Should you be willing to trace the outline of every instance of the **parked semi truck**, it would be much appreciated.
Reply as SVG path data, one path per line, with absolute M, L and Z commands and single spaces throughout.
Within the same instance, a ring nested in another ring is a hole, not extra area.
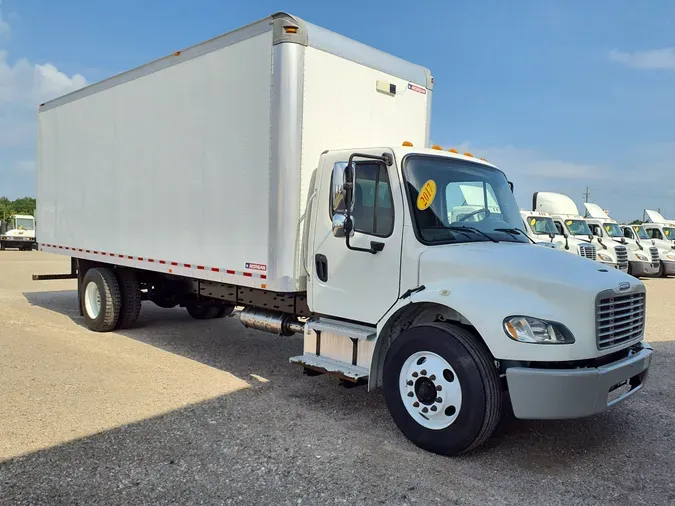
M 573 200 L 567 196 L 559 193 L 549 192 L 535 192 L 533 196 L 533 210 L 550 213 L 559 232 L 581 240 L 587 240 L 595 246 L 597 261 L 624 272 L 628 272 L 628 255 L 626 246 L 596 234 L 591 228 L 593 224 L 580 215 L 577 207 Z M 592 242 L 597 240 L 597 246 Z M 597 234 L 602 233 L 598 229 Z
M 675 220 L 668 220 L 662 216 L 660 212 L 653 210 L 645 209 L 643 217 L 645 233 L 652 239 L 652 243 L 659 249 L 662 261 L 663 270 L 662 275 L 665 276 L 675 275 Z
M 621 225 L 621 228 L 626 238 L 634 240 L 638 246 L 642 247 L 645 252 L 647 247 L 651 253 L 655 247 L 659 258 L 659 266 L 656 277 L 667 277 L 669 273 L 671 274 L 675 273 L 675 252 L 672 245 L 663 244 L 655 239 L 651 239 L 644 225 L 640 224 L 634 224 L 630 225 Z
M 538 211 L 527 211 L 521 210 L 521 215 L 525 229 L 529 236 L 538 243 L 546 242 L 547 238 L 550 243 L 555 244 L 555 248 L 593 260 L 597 259 L 596 247 L 589 238 L 583 239 L 578 236 L 570 235 L 569 230 L 562 225 L 562 221 L 559 218 L 557 224 L 549 213 Z
M 593 234 L 607 242 L 620 243 L 626 247 L 628 266 L 628 273 L 637 277 L 653 277 L 658 275 L 660 267 L 660 260 L 658 250 L 655 246 L 645 249 L 632 238 L 626 238 L 624 232 L 616 221 L 610 217 L 608 213 L 598 205 L 594 203 L 585 203 L 587 217 L 587 221 L 593 232 Z
M 11 216 L 6 226 L 3 226 L 4 231 L 0 232 L 0 250 L 4 250 L 8 248 L 16 248 L 25 251 L 32 250 L 36 243 L 35 218 L 31 215 L 16 215 Z
M 646 293 L 641 281 L 572 255 L 532 245 L 521 229 L 520 212 L 504 172 L 469 153 L 460 154 L 428 146 L 433 77 L 427 70 L 287 14 L 281 13 L 49 102 L 39 107 L 38 215 L 40 250 L 71 256 L 71 274 L 33 276 L 37 279 L 77 277 L 81 313 L 90 330 L 102 332 L 130 327 L 138 319 L 143 299 L 165 307 L 184 306 L 194 318 L 207 319 L 234 313 L 245 326 L 284 336 L 301 334 L 304 348 L 289 360 L 311 374 L 330 374 L 349 384 L 366 384 L 370 390 L 382 387 L 388 408 L 399 429 L 420 448 L 447 455 L 469 451 L 489 438 L 501 417 L 503 400 L 509 398 L 516 416 L 525 419 L 577 418 L 599 413 L 642 389 L 653 353 L 644 338 Z M 479 208 L 452 216 L 451 210 L 464 206 L 466 187 L 475 188 L 483 196 Z M 140 213 L 145 217 L 143 227 L 128 227 Z

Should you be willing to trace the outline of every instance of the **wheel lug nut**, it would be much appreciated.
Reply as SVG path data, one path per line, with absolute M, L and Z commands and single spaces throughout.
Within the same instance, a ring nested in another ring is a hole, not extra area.
M 418 374 L 417 372 L 413 372 L 412 375 L 412 376 L 416 378 L 417 376 L 418 378 Z
M 436 380 L 436 376 L 432 374 L 429 378 L 431 381 L 435 381 Z
M 423 413 L 427 413 L 428 412 L 428 408 L 424 407 L 422 410 Z
M 413 407 L 417 408 L 418 406 L 419 408 L 419 402 L 415 401 L 413 404 Z
M 434 405 L 435 406 L 431 406 L 430 410 L 434 412 L 437 411 L 437 407 Z
M 442 386 L 441 385 L 437 385 L 436 388 L 437 391 L 441 391 L 442 390 Z
M 408 386 L 412 386 L 413 385 L 413 381 L 412 380 L 408 380 L 407 383 Z
M 423 369 L 420 374 L 424 376 L 426 376 L 427 372 L 427 371 Z
M 414 393 L 412 392 L 408 392 L 408 397 L 413 397 L 414 395 Z
M 441 397 L 437 397 L 436 400 L 437 403 L 442 403 L 442 399 Z

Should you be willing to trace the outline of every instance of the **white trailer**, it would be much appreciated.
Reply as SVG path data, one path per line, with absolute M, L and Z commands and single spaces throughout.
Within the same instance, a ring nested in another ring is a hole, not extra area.
M 19 214 L 11 216 L 7 224 L 0 233 L 0 250 L 4 250 L 8 248 L 16 248 L 24 251 L 28 251 L 32 250 L 36 243 L 36 235 L 35 218 L 31 215 L 22 215 Z
M 309 372 L 336 375 L 346 384 L 367 384 L 370 390 L 381 386 L 391 415 L 402 432 L 418 446 L 442 454 L 460 454 L 484 442 L 498 425 L 503 400 L 509 397 L 517 418 L 577 418 L 598 413 L 642 389 L 653 353 L 644 338 L 646 291 L 641 281 L 577 257 L 534 246 L 520 229 L 519 210 L 504 172 L 472 155 L 427 148 L 433 79 L 427 70 L 283 13 L 277 15 L 43 105 L 39 113 L 38 178 L 38 223 L 42 250 L 71 256 L 73 277 L 77 277 L 81 312 L 92 331 L 107 331 L 134 325 L 144 298 L 164 307 L 185 306 L 195 318 L 215 318 L 236 311 L 243 325 L 283 335 L 302 333 L 304 350 L 289 360 Z M 453 216 L 466 202 L 467 186 L 482 194 L 479 207 Z

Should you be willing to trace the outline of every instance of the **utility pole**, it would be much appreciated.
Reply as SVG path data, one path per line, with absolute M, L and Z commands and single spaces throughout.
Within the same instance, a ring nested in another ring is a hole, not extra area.
M 585 202 L 588 203 L 590 198 L 590 190 L 588 186 L 587 185 L 586 190 L 584 193 Z

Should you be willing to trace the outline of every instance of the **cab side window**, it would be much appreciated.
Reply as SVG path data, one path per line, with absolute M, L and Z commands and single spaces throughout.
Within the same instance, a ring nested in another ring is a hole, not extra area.
M 647 233 L 651 239 L 663 239 L 663 237 L 660 231 L 661 230 L 655 229 L 657 228 L 653 228 L 651 229 L 647 229 Z
M 596 224 L 589 224 L 589 226 L 591 230 L 595 236 L 602 237 L 602 232 L 600 226 Z
M 632 239 L 634 238 L 632 230 L 630 228 L 626 227 L 627 228 L 623 228 L 623 233 L 624 237 Z
M 562 223 L 558 222 L 559 221 L 554 221 L 555 226 L 559 235 L 563 235 L 564 233 Z
M 356 175 L 354 189 L 354 209 L 353 214 L 355 231 L 375 236 L 386 237 L 393 233 L 394 217 L 393 202 L 387 168 L 384 164 L 358 163 L 356 167 Z

